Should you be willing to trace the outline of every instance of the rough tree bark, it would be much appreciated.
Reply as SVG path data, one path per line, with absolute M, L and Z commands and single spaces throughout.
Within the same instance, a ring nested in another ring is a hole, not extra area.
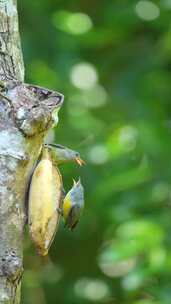
M 23 251 L 23 229 L 26 219 L 25 207 L 24 200 L 29 178 L 34 163 L 38 156 L 43 139 L 48 130 L 52 126 L 53 120 L 53 111 L 59 108 L 62 103 L 62 95 L 56 92 L 43 88 L 33 86 L 24 83 L 24 69 L 18 29 L 17 0 L 0 0 L 0 303 L 20 303 L 20 291 L 21 279 L 23 271 L 22 259 Z

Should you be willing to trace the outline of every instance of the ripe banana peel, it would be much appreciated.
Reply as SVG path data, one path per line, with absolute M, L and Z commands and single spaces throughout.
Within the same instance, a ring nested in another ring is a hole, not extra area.
M 57 211 L 60 207 L 62 196 L 62 178 L 60 173 L 57 167 L 54 167 L 49 155 L 48 150 L 46 147 L 43 151 L 42 156 L 40 161 L 36 167 L 33 174 L 30 186 L 29 195 L 29 208 L 28 217 L 29 229 L 30 235 L 36 248 L 38 253 L 43 256 L 47 255 L 51 244 L 54 238 L 56 231 L 58 227 L 60 216 Z

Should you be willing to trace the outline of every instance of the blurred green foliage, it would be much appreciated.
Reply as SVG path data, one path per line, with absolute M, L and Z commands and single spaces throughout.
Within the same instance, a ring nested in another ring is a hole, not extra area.
M 22 290 L 22 303 L 52 304 L 59 303 L 67 304 L 86 303 L 145 304 L 171 304 L 171 298 L 171 169 L 170 165 L 171 145 L 171 108 L 170 104 L 171 90 L 171 0 L 151 1 L 125 0 L 101 1 L 77 0 L 64 1 L 58 0 L 44 0 L 40 1 L 19 1 L 20 26 L 26 71 L 26 81 L 57 90 L 65 95 L 65 103 L 59 114 L 59 124 L 49 135 L 52 141 L 63 144 L 79 151 L 88 164 L 83 168 L 78 168 L 73 164 L 61 167 L 66 190 L 71 187 L 73 177 L 81 176 L 85 189 L 86 208 L 83 216 L 76 230 L 72 233 L 65 230 L 62 222 L 47 259 L 43 259 L 37 256 L 27 233 L 25 239 L 25 271 Z

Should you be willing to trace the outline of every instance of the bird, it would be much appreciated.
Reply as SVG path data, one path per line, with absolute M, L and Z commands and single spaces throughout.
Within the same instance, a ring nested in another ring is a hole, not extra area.
M 81 180 L 80 177 L 77 183 L 74 179 L 73 181 L 73 185 L 72 187 L 66 195 L 63 201 L 62 208 L 62 215 L 65 221 L 65 227 L 69 228 L 72 231 L 77 225 L 79 221 L 83 211 L 84 207 L 84 191 L 83 187 L 81 183 Z
M 85 161 L 81 159 L 80 154 L 79 152 L 73 150 L 59 144 L 44 144 L 44 146 L 48 148 L 50 153 L 51 157 L 53 163 L 58 166 L 58 165 L 69 162 L 76 162 L 77 164 L 81 166 L 86 163 L 85 162 Z

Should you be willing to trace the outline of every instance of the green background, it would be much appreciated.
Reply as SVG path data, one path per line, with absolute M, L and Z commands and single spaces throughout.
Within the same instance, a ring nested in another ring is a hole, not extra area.
M 26 81 L 56 90 L 65 95 L 65 103 L 59 114 L 59 124 L 49 135 L 50 141 L 62 144 L 79 151 L 87 164 L 82 169 L 73 164 L 63 165 L 60 169 L 62 173 L 66 190 L 71 187 L 73 178 L 81 177 L 85 190 L 85 213 L 73 234 L 65 229 L 62 221 L 58 232 L 47 258 L 38 257 L 26 232 L 25 240 L 24 264 L 25 270 L 22 288 L 22 304 L 53 304 L 101 303 L 132 304 L 171 304 L 171 170 L 170 162 L 171 154 L 171 108 L 170 104 L 171 92 L 171 0 L 151 1 L 106 0 L 71 0 L 65 1 L 43 0 L 41 1 L 19 1 L 20 27 L 26 72 Z

